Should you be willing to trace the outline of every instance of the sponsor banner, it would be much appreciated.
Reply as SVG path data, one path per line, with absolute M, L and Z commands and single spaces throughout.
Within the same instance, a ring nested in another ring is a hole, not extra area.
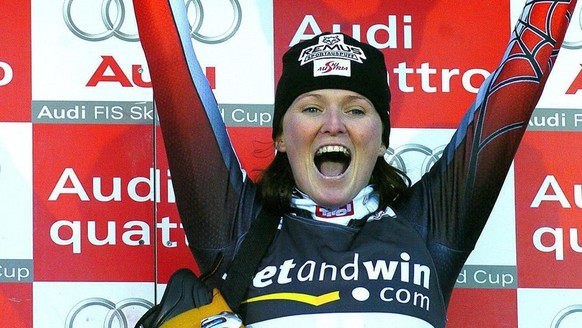
M 492 288 L 499 289 L 506 288 L 513 289 L 517 288 L 517 270 L 515 266 L 485 265 L 465 265 L 461 271 L 456 282 L 456 288 Z
M 0 122 L 0 227 L 0 259 L 32 259 L 33 236 L 32 207 L 32 127 L 31 123 Z
M 221 114 L 226 126 L 245 127 L 258 127 L 271 128 L 273 117 L 273 105 L 249 104 L 219 104 Z
M 451 128 L 456 127 L 465 110 L 472 102 L 479 86 L 500 61 L 509 38 L 509 1 L 465 2 L 463 6 L 444 0 L 426 2 L 370 1 L 363 7 L 359 1 L 346 1 L 338 2 L 305 0 L 301 1 L 274 1 L 275 58 L 279 59 L 290 46 L 324 31 L 342 32 L 368 43 L 382 50 L 385 54 L 389 81 L 392 91 L 391 120 L 394 127 L 430 127 Z M 276 60 L 276 78 L 281 74 L 281 64 Z
M 528 132 L 520 147 L 515 161 L 516 173 L 517 245 L 517 259 L 519 270 L 519 287 L 578 288 L 582 287 L 582 252 L 580 212 L 582 207 L 580 177 L 580 163 L 577 159 L 582 157 L 582 147 L 577 133 L 552 132 Z
M 33 305 L 32 294 L 32 283 L 14 284 L 8 284 L 0 282 L 0 310 L 1 308 L 0 323 L 0 327 L 19 327 L 17 328 L 33 327 L 32 322 L 32 309 Z
M 32 123 L 61 124 L 152 124 L 152 122 L 159 124 L 153 101 L 114 101 L 110 100 L 96 101 L 66 101 L 44 100 L 34 100 L 32 104 Z M 220 113 L 227 127 L 255 127 L 270 128 L 272 123 L 272 116 L 273 106 L 264 104 L 218 104 Z
M 518 327 L 517 323 L 517 290 L 513 289 L 455 289 L 453 292 L 447 316 L 448 319 L 447 328 L 486 327 Z M 519 327 L 545 327 L 547 326 L 535 325 L 520 325 Z
M 528 131 L 563 131 L 578 132 L 582 131 L 582 108 L 576 108 L 571 109 L 567 108 L 541 108 L 537 107 L 534 112 L 528 123 Z
M 2 1 L 0 4 L 0 31 L 2 31 L 2 37 L 0 40 L 0 121 L 11 122 L 28 122 L 30 117 L 31 80 L 30 55 L 31 50 L 30 31 L 31 18 L 30 17 L 30 2 L 26 1 Z
M 16 283 L 29 282 L 33 282 L 33 261 L 29 259 L 12 259 L 8 260 L 4 259 L 0 259 L 0 283 L 5 283 L 12 282 Z
M 139 41 L 131 1 L 37 0 L 0 2 L 0 50 L 0 287 L 0 327 L 130 327 L 161 294 L 170 275 L 181 266 L 197 270 L 177 213 L 161 132 L 156 121 L 149 72 Z M 423 3 L 370 0 L 364 6 L 355 0 L 335 1 L 186 0 L 194 47 L 215 95 L 234 147 L 247 174 L 255 181 L 274 156 L 271 133 L 273 90 L 280 71 L 280 56 L 294 43 L 326 30 L 341 31 L 370 43 L 384 51 L 393 98 L 391 119 L 394 130 L 386 158 L 417 181 L 439 157 L 481 82 L 500 61 L 512 27 L 526 0 L 455 3 L 439 0 Z M 525 139 L 479 242 L 460 273 L 449 309 L 449 327 L 465 327 L 477 317 L 479 327 L 518 327 L 536 327 L 575 328 L 582 319 L 582 242 L 579 212 L 582 205 L 578 160 L 582 156 L 577 134 L 582 128 L 582 3 L 578 4 L 559 59 L 531 121 Z
M 137 320 L 154 304 L 154 295 L 161 295 L 162 291 L 156 291 L 153 283 L 123 283 L 105 282 L 101 283 L 87 282 L 66 283 L 62 282 L 35 282 L 33 285 L 34 305 L 33 319 L 35 328 L 51 328 L 55 327 L 78 328 L 106 327 L 110 328 L 119 327 L 134 327 Z
M 35 281 L 153 281 L 155 264 L 153 245 L 157 245 L 160 251 L 166 248 L 175 250 L 179 244 L 181 250 L 172 257 L 172 263 L 177 266 L 185 266 L 192 263 L 175 208 L 171 178 L 166 162 L 154 169 L 153 127 L 142 125 L 68 125 L 36 124 L 34 128 L 34 169 L 35 189 L 34 204 L 35 228 L 34 233 Z
M 582 290 L 578 289 L 538 289 L 520 288 L 517 292 L 518 307 L 517 305 L 519 327 L 578 328 L 582 320 Z
M 144 55 L 140 45 L 131 1 L 95 1 L 52 0 L 33 2 L 32 14 L 33 20 L 32 40 L 35 47 L 32 58 L 34 72 L 33 99 L 58 100 L 112 100 L 112 96 L 122 101 L 151 100 L 151 82 Z M 271 4 L 266 2 L 246 1 L 186 1 L 194 46 L 199 60 L 219 102 L 272 103 L 273 96 L 273 53 Z
M 36 100 L 32 102 L 32 123 L 38 123 L 61 124 L 150 124 L 158 119 L 154 111 L 154 106 L 152 101 L 142 101 L 138 102 L 132 101 L 64 101 Z
M 36 99 L 64 101 L 69 100 L 111 100 L 115 99 L 131 101 L 140 100 L 151 100 L 151 83 L 142 50 L 138 42 L 136 25 L 131 1 L 94 1 L 50 0 L 50 1 L 32 1 L 32 67 L 33 71 L 32 98 Z
M 516 262 L 515 247 L 516 249 L 515 225 L 514 170 L 511 168 L 506 179 L 488 222 L 474 250 L 469 257 L 466 264 L 471 265 L 516 266 Z M 418 181 L 422 175 L 426 173 L 441 156 L 443 151 L 453 134 L 455 130 L 443 129 L 402 129 L 396 128 L 391 135 L 391 144 L 385 157 L 388 162 L 406 172 L 413 182 Z
M 537 107 L 579 109 L 582 102 L 582 3 L 578 2 L 573 14 L 564 42 L 557 61 L 551 75 L 550 75 L 541 98 Z

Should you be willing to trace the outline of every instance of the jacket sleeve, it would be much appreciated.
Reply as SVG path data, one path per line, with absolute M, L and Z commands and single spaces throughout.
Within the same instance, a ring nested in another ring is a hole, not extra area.
M 419 226 L 425 227 L 428 238 L 454 249 L 465 251 L 472 250 L 491 212 L 533 111 L 541 95 L 546 81 L 558 54 L 576 1 L 558 1 L 528 1 L 511 36 L 509 43 L 499 66 L 482 85 L 475 101 L 465 114 L 459 127 L 444 151 L 442 157 L 427 174 L 413 188 L 413 193 L 420 204 L 415 210 Z M 409 208 L 416 205 L 410 203 Z
M 183 1 L 167 0 L 134 0 L 134 6 L 139 34 L 150 72 L 154 96 L 167 155 L 178 209 L 192 252 L 201 271 L 206 271 L 221 252 L 228 257 L 241 234 L 248 230 L 251 214 L 243 211 L 242 203 L 254 200 L 254 185 L 245 177 L 231 144 L 215 98 L 197 60 L 190 37 L 190 29 Z M 245 211 L 250 211 L 251 206 L 245 206 Z
M 547 1 L 528 0 L 523 12 L 512 34 L 507 48 L 499 66 L 482 85 L 475 101 L 468 110 L 442 156 L 428 173 L 412 187 L 411 194 L 396 211 L 412 220 L 425 239 L 434 259 L 445 298 L 449 296 L 458 273 L 467 257 L 474 247 L 494 206 L 518 147 L 559 51 L 576 2 L 567 0 Z

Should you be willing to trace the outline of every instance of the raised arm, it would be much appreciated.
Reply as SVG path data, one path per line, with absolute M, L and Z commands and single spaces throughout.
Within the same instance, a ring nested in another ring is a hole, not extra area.
M 487 80 L 481 88 L 475 102 L 465 116 L 459 128 L 444 153 L 442 161 L 437 169 L 446 171 L 451 175 L 455 172 L 456 179 L 443 179 L 440 183 L 450 184 L 448 193 L 452 214 L 456 218 L 455 229 L 449 232 L 455 236 L 446 236 L 450 240 L 457 240 L 459 249 L 472 248 L 476 241 L 489 215 L 501 188 L 534 108 L 541 95 L 545 83 L 556 59 L 576 2 L 564 0 L 552 1 L 528 0 L 511 37 L 509 44 L 500 65 Z M 443 186 L 436 186 L 437 190 L 442 190 Z
M 235 243 L 241 229 L 247 229 L 246 223 L 236 219 L 244 214 L 237 210 L 245 184 L 243 183 L 244 175 L 231 145 L 214 96 L 195 56 L 190 37 L 190 26 L 187 20 L 185 4 L 180 0 L 135 0 L 134 5 L 140 38 L 147 60 L 153 86 L 154 94 L 174 188 L 178 210 L 192 250 L 201 270 L 206 270 L 217 254 Z
M 443 213 L 455 219 L 453 228 L 445 239 L 458 241 L 453 246 L 463 250 L 473 247 L 493 207 L 534 109 L 542 93 L 546 81 L 556 59 L 577 0 L 559 0 L 555 1 L 539 0 L 528 0 L 515 28 L 499 68 L 494 71 L 481 88 L 474 103 L 463 119 L 459 128 L 444 153 L 442 161 L 436 169 L 446 173 L 445 178 L 437 181 L 440 185 L 432 187 L 439 194 L 446 190 L 448 204 L 440 206 L 450 213 Z
M 542 92 L 545 83 L 557 56 L 576 2 L 565 0 L 550 1 L 544 0 L 528 0 L 511 38 L 500 65 L 483 84 L 474 103 L 469 109 L 439 161 L 413 188 L 408 202 L 404 202 L 397 210 L 415 222 L 421 234 L 426 238 L 428 246 L 435 258 L 443 292 L 447 298 L 454 285 L 457 273 L 472 250 L 491 212 L 533 111 Z

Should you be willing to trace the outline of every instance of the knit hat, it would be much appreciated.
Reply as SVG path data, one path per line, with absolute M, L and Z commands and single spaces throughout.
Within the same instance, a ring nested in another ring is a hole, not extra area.
M 272 136 L 274 140 L 282 131 L 282 118 L 289 107 L 298 96 L 306 92 L 321 89 L 340 89 L 353 91 L 362 95 L 370 100 L 379 114 L 383 125 L 382 140 L 385 146 L 389 146 L 389 135 L 390 131 L 389 112 L 390 93 L 387 81 L 387 73 L 383 53 L 370 45 L 360 42 L 349 36 L 341 33 L 323 33 L 311 39 L 299 43 L 290 48 L 283 56 L 283 71 L 277 86 L 275 98 Z

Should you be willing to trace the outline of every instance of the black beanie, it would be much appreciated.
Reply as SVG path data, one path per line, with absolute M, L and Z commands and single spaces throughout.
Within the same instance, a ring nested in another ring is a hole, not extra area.
M 282 118 L 289 107 L 298 96 L 306 92 L 321 89 L 341 89 L 353 91 L 366 97 L 372 102 L 382 121 L 383 127 L 382 140 L 385 146 L 389 146 L 389 135 L 390 131 L 389 112 L 390 93 L 387 81 L 387 73 L 383 53 L 370 45 L 360 42 L 349 36 L 341 33 L 323 33 L 311 39 L 299 43 L 290 48 L 283 56 L 283 70 L 276 89 L 274 108 L 272 138 L 275 139 L 282 131 Z

